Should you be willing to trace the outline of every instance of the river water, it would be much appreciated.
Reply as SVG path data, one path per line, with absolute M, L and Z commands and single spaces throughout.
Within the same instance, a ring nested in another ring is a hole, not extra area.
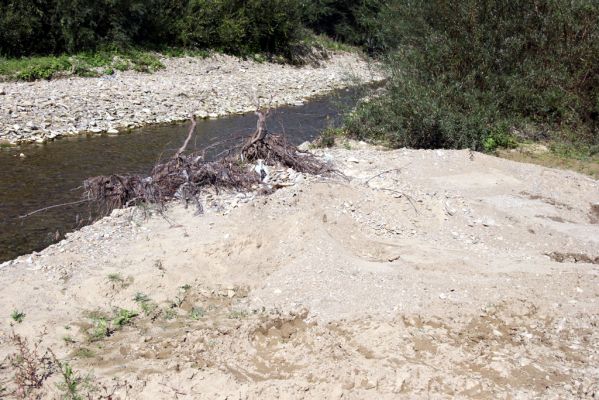
M 136 129 L 130 133 L 111 136 L 106 135 L 84 136 L 59 140 L 41 145 L 29 145 L 18 148 L 0 149 L 0 263 L 33 251 L 39 251 L 79 226 L 88 222 L 95 217 L 87 204 L 58 207 L 23 218 L 19 217 L 32 211 L 53 205 L 73 202 L 81 199 L 81 185 L 86 178 L 101 175 L 135 173 L 147 174 L 160 159 L 171 156 L 183 142 L 188 132 L 189 123 L 164 126 L 152 126 Z M 271 132 L 284 133 L 290 142 L 296 144 L 315 138 L 325 127 L 338 124 L 342 111 L 354 105 L 358 97 L 356 90 L 342 90 L 331 95 L 313 100 L 301 106 L 280 108 L 272 111 L 268 121 L 268 128 Z M 188 148 L 191 152 L 221 141 L 252 133 L 256 125 L 256 115 L 248 114 L 215 119 L 198 121 L 195 135 Z M 222 151 L 225 144 L 212 149 L 207 158 Z

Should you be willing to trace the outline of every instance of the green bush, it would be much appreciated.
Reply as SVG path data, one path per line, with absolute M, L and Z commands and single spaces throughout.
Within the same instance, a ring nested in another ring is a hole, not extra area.
M 181 42 L 185 47 L 200 48 L 214 48 L 224 51 L 239 54 L 250 54 L 258 52 L 266 52 L 276 54 L 286 54 L 289 50 L 290 44 L 298 40 L 302 28 L 301 11 L 298 1 L 294 0 L 192 0 L 180 24 L 181 30 Z
M 298 40 L 302 26 L 302 1 L 298 0 L 33 0 L 4 0 L 0 5 L 0 56 L 15 57 L 96 51 L 106 48 L 124 50 L 141 47 L 148 49 L 158 49 L 185 46 L 198 49 L 213 48 L 239 54 L 262 52 L 288 55 L 291 43 Z
M 486 0 L 451 2 L 440 0 L 395 0 L 392 5 L 384 9 L 386 21 L 394 21 L 390 31 L 399 39 L 394 51 L 387 59 L 391 77 L 386 95 L 361 106 L 348 122 L 348 131 L 354 136 L 383 141 L 393 146 L 491 149 L 509 144 L 508 135 L 497 135 L 506 127 L 532 126 L 539 130 L 550 130 L 555 138 L 563 138 L 562 132 L 576 132 L 576 139 L 590 144 L 599 144 L 599 37 L 599 2 L 592 0 L 526 0 L 518 2 Z
M 388 1 L 380 0 L 313 0 L 302 2 L 302 11 L 306 25 L 319 34 L 324 34 L 341 42 L 362 47 L 371 54 L 382 54 L 392 47 L 397 38 L 390 30 L 393 26 L 385 20 L 393 15 L 388 11 L 391 6 Z

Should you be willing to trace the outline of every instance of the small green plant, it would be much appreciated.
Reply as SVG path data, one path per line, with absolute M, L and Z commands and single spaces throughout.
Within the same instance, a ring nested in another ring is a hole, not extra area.
M 118 309 L 114 318 L 112 321 L 113 326 L 117 328 L 121 328 L 126 325 L 130 324 L 135 317 L 139 315 L 137 312 L 125 309 Z
M 63 381 L 57 384 L 57 388 L 63 392 L 63 399 L 74 400 L 83 400 L 84 396 L 80 392 L 82 386 L 86 386 L 88 384 L 89 378 L 80 376 L 75 373 L 70 364 L 66 362 L 61 362 L 56 359 L 56 362 L 59 367 L 63 380 Z
M 340 137 L 344 135 L 343 129 L 335 128 L 328 128 L 322 131 L 320 135 L 314 143 L 314 147 L 318 148 L 333 147 L 336 141 L 336 138 Z
M 114 290 L 118 288 L 122 289 L 126 288 L 129 286 L 133 283 L 133 277 L 130 276 L 126 278 L 124 278 L 121 274 L 117 273 L 112 273 L 107 276 L 107 278 L 108 282 L 112 284 Z
M 146 294 L 139 292 L 137 293 L 136 293 L 133 299 L 138 305 L 141 308 L 145 315 L 149 315 L 155 311 L 158 306 L 153 302 L 151 300 Z
M 513 148 L 517 146 L 517 143 L 513 136 L 509 132 L 507 126 L 503 125 L 499 125 L 490 130 L 489 134 L 487 136 L 483 141 L 483 147 L 486 152 L 492 152 L 500 148 Z
M 140 303 L 150 302 L 151 301 L 149 297 L 145 294 L 141 292 L 137 292 L 134 296 L 133 300 L 137 303 L 139 304 Z
M 11 318 L 17 323 L 22 323 L 26 315 L 24 312 L 17 310 L 13 310 L 13 311 L 11 314 Z
M 114 284 L 122 284 L 124 281 L 124 279 L 121 274 L 117 273 L 112 273 L 107 276 L 108 281 Z
M 96 341 L 101 340 L 110 335 L 110 330 L 108 322 L 105 318 L 96 318 L 92 320 L 92 326 L 88 332 L 91 341 Z
M 194 307 L 190 310 L 189 315 L 189 317 L 194 320 L 197 320 L 205 316 L 206 314 L 206 310 L 202 307 Z

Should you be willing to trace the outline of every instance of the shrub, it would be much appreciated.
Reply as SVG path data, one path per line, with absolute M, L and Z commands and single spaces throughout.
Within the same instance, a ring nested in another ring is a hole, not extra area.
M 554 132 L 576 131 L 578 139 L 591 144 L 599 144 L 599 63 L 590 61 L 599 59 L 599 3 L 593 0 L 554 0 L 548 1 L 528 0 L 517 2 L 487 0 L 456 2 L 418 0 L 409 2 L 397 0 L 385 10 L 400 41 L 392 55 L 387 58 L 391 76 L 387 95 L 361 106 L 348 122 L 348 130 L 352 135 L 386 142 L 392 146 L 469 148 L 490 150 L 509 143 L 508 135 L 496 133 L 506 128 L 530 124 L 540 130 L 549 128 Z

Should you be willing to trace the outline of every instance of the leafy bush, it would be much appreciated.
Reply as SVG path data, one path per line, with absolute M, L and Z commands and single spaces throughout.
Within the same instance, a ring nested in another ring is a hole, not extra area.
M 302 2 L 298 0 L 71 0 L 6 0 L 0 3 L 0 56 L 17 57 L 81 52 L 106 48 L 123 50 L 134 47 L 157 49 L 181 46 L 196 48 L 214 48 L 233 53 L 244 54 L 263 52 L 288 55 L 290 44 L 298 39 L 302 26 Z
M 492 0 L 449 2 L 441 0 L 397 0 L 385 9 L 386 21 L 394 21 L 391 30 L 400 39 L 396 49 L 387 60 L 391 76 L 387 95 L 362 105 L 348 123 L 348 131 L 355 136 L 383 141 L 393 146 L 492 149 L 510 142 L 506 127 L 531 126 L 556 132 L 576 132 L 576 140 L 599 145 L 599 63 L 591 60 L 599 60 L 599 3 L 593 0 L 527 0 L 519 2 L 499 2 Z
M 317 33 L 324 34 L 341 42 L 362 47 L 371 54 L 382 54 L 392 46 L 397 38 L 388 30 L 394 26 L 385 20 L 393 15 L 387 11 L 390 6 L 388 1 L 380 0 L 313 0 L 303 2 L 303 12 L 305 23 Z
M 214 48 L 229 52 L 240 54 L 248 54 L 262 51 L 276 54 L 280 54 L 288 52 L 290 44 L 298 40 L 302 25 L 300 3 L 295 0 L 250 0 L 246 1 L 238 0 L 191 0 L 181 24 L 181 41 L 184 46 L 199 48 Z

